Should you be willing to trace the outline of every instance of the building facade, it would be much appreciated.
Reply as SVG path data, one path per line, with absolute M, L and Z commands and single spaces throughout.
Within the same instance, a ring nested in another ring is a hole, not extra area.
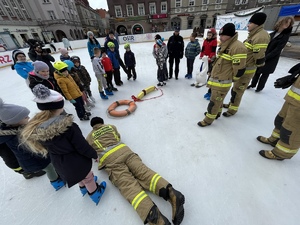
M 169 10 L 170 12 L 170 0 L 161 1 L 155 0 L 148 0 L 144 1 L 130 0 L 125 1 L 121 0 L 109 0 L 107 2 L 111 18 L 110 19 L 110 25 L 111 29 L 115 30 L 122 35 L 147 33 L 152 32 L 167 31 L 170 27 Z

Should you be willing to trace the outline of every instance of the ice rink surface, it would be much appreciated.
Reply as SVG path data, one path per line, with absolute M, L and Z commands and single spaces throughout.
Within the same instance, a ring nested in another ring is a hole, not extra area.
M 106 111 L 111 102 L 125 99 L 130 100 L 132 95 L 136 95 L 143 89 L 157 84 L 156 73 L 157 67 L 152 54 L 153 42 L 130 44 L 136 58 L 137 81 L 128 80 L 122 69 L 121 74 L 124 84 L 108 101 L 100 98 L 87 49 L 75 49 L 69 56 L 78 55 L 81 59 L 82 65 L 86 66 L 92 78 L 91 90 L 96 100 L 96 107 L 92 109 L 93 116 L 100 116 L 107 123 L 116 125 L 124 142 L 143 159 L 144 163 L 162 176 L 185 195 L 185 217 L 181 225 L 298 225 L 300 220 L 300 188 L 300 154 L 290 160 L 272 161 L 261 157 L 258 153 L 260 149 L 270 149 L 272 148 L 257 141 L 256 137 L 260 135 L 268 136 L 272 133 L 274 119 L 284 102 L 283 98 L 288 90 L 276 89 L 272 85 L 276 79 L 287 74 L 288 70 L 299 61 L 282 57 L 274 74 L 270 76 L 265 89 L 257 94 L 253 89 L 247 90 L 243 98 L 239 111 L 235 116 L 229 118 L 221 117 L 210 126 L 204 128 L 198 127 L 197 122 L 203 119 L 208 103 L 202 96 L 207 92 L 207 87 L 197 88 L 189 86 L 194 80 L 201 61 L 197 58 L 194 65 L 193 79 L 189 80 L 185 79 L 186 69 L 186 59 L 181 59 L 179 80 L 172 79 L 168 81 L 166 86 L 162 87 L 163 96 L 147 101 L 137 102 L 137 109 L 132 115 L 122 118 L 109 117 Z M 98 180 L 105 180 L 108 188 L 97 207 L 87 196 L 82 197 L 77 185 L 71 188 L 63 188 L 56 192 L 50 184 L 46 176 L 26 180 L 0 162 L 0 225 L 52 225 L 56 224 L 71 225 L 87 224 L 92 225 L 138 225 L 143 224 L 133 208 L 110 182 L 106 173 L 97 169 L 97 162 L 93 166 L 94 174 L 98 176 Z M 28 107 L 31 111 L 31 117 L 38 111 L 31 92 L 23 79 L 8 67 L 0 69 L 0 95 L 6 103 L 17 104 Z M 65 105 L 66 111 L 75 115 L 75 119 L 85 136 L 90 132 L 91 128 L 88 121 L 80 121 L 77 117 L 73 106 L 66 100 Z M 171 221 L 171 205 L 161 198 L 150 194 L 150 196 L 167 218 Z M 161 90 L 151 92 L 148 97 L 160 96 Z M 124 51 L 122 44 L 120 48 L 122 58 Z M 59 60 L 59 53 L 52 55 Z M 228 102 L 230 95 L 227 95 L 225 102 Z

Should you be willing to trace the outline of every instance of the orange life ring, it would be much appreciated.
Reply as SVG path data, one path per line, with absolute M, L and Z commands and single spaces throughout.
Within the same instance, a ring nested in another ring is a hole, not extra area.
M 118 117 L 123 117 L 129 115 L 135 111 L 137 107 L 136 106 L 135 102 L 130 100 L 118 100 L 120 101 L 116 101 L 109 106 L 108 108 L 108 112 L 111 116 Z M 118 110 L 120 111 L 114 110 L 120 105 L 129 105 L 129 108 L 125 110 Z

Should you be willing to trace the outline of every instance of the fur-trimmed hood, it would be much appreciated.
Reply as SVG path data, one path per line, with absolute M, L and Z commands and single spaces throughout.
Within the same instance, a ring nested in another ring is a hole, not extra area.
M 32 133 L 30 137 L 30 139 L 34 140 L 35 141 L 42 141 L 42 142 L 53 139 L 53 138 L 62 134 L 67 131 L 72 124 L 73 122 L 73 116 L 71 115 L 61 115 L 54 117 L 39 125 Z
M 21 129 L 20 127 L 6 127 L 5 125 L 1 124 L 0 135 L 1 136 L 13 136 L 18 135 Z

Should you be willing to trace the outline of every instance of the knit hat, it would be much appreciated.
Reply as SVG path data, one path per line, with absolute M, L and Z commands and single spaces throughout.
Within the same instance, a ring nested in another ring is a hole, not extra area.
M 257 12 L 259 13 L 256 13 L 250 18 L 249 23 L 253 23 L 259 26 L 265 23 L 267 16 L 266 14 L 262 12 Z
M 156 40 L 156 43 L 160 46 L 164 45 L 163 44 L 163 41 L 161 39 L 157 39 L 159 40 Z
M 232 23 L 228 23 L 226 24 L 220 29 L 219 34 L 220 35 L 225 35 L 233 37 L 234 36 L 236 32 L 235 29 L 235 25 Z
M 88 31 L 87 34 L 88 38 L 90 35 L 94 36 L 94 33 L 92 31 Z
M 35 98 L 33 99 L 36 103 L 38 108 L 41 110 L 52 110 L 59 109 L 63 108 L 64 104 L 64 100 L 63 96 L 59 93 L 53 90 L 51 90 L 43 85 L 41 84 L 37 84 L 32 90 L 32 91 L 35 96 Z
M 60 51 L 61 55 L 63 55 L 69 52 L 68 51 L 66 48 L 61 48 Z
M 158 34 L 155 35 L 155 40 L 160 39 L 161 39 L 161 36 Z
M 65 60 L 64 63 L 66 63 L 68 66 L 68 71 L 72 71 L 70 70 L 74 67 L 74 63 L 70 60 Z
M 12 53 L 12 57 L 14 61 L 14 65 L 17 61 L 17 56 L 20 54 L 24 55 L 25 56 L 26 56 L 24 52 L 20 50 L 16 49 L 18 50 L 14 50 Z
M 12 104 L 5 104 L 1 98 L 0 99 L 0 120 L 6 124 L 9 125 L 13 125 L 18 123 L 29 115 L 30 111 L 25 107 L 20 106 Z
M 179 28 L 178 26 L 174 28 L 174 32 L 180 32 L 180 26 Z
M 207 33 L 211 33 L 212 35 L 216 35 L 217 32 L 216 32 L 215 28 L 210 28 L 207 32 Z
M 97 124 L 104 124 L 104 120 L 100 117 L 93 117 L 90 122 L 91 127 L 92 127 Z
M 44 70 L 49 70 L 49 67 L 45 62 L 41 61 L 36 61 L 31 64 L 33 65 L 35 74 L 38 74 L 39 71 Z

